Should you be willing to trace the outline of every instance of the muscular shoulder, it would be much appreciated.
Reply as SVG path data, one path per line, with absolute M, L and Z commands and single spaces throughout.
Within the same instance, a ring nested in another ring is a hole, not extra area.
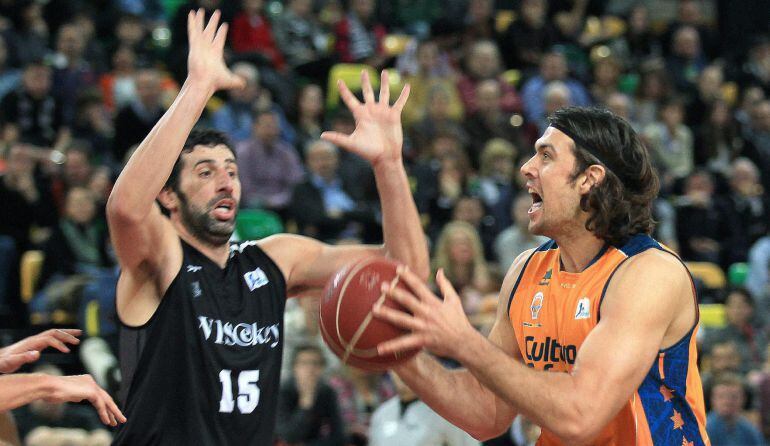
M 534 248 L 522 252 L 514 261 L 508 270 L 504 278 L 501 290 L 505 295 L 509 295 L 513 290 L 513 288 L 521 275 L 528 260 L 535 250 Z

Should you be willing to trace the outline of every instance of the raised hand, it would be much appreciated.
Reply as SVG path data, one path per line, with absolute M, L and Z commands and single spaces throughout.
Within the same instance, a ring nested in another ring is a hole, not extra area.
M 116 426 L 118 422 L 123 423 L 127 420 L 113 400 L 106 391 L 99 387 L 90 375 L 78 375 L 74 376 L 51 376 L 53 389 L 45 399 L 46 402 L 54 403 L 89 401 L 97 411 L 103 423 L 112 426 Z
M 383 305 L 375 306 L 373 315 L 411 332 L 395 339 L 382 343 L 377 347 L 380 354 L 387 354 L 419 348 L 425 348 L 440 356 L 455 357 L 455 349 L 464 345 L 464 340 L 476 332 L 464 312 L 460 298 L 441 269 L 437 274 L 436 279 L 443 296 L 443 300 L 434 295 L 423 281 L 407 268 L 400 267 L 399 276 L 409 290 L 404 290 L 384 283 L 381 290 L 404 307 L 408 312 L 397 310 Z
M 82 335 L 82 331 L 78 329 L 52 329 L 24 339 L 0 350 L 0 373 L 11 373 L 15 371 L 24 364 L 36 361 L 40 356 L 40 352 L 46 348 L 51 347 L 65 353 L 70 351 L 66 344 L 78 345 L 80 341 L 76 336 Z
M 226 23 L 219 25 L 220 14 L 218 10 L 214 12 L 209 21 L 204 27 L 205 17 L 204 10 L 200 9 L 195 12 L 191 11 L 188 15 L 188 38 L 190 47 L 188 57 L 188 78 L 202 83 L 213 92 L 222 89 L 244 88 L 245 80 L 231 72 L 224 62 L 223 53 L 228 27 Z
M 356 127 L 352 134 L 348 135 L 337 132 L 323 132 L 321 138 L 357 154 L 366 159 L 373 165 L 383 161 L 396 161 L 401 162 L 403 138 L 403 133 L 401 123 L 401 113 L 409 94 L 410 88 L 408 83 L 403 89 L 392 107 L 389 103 L 390 90 L 387 70 L 382 72 L 381 77 L 379 100 L 375 100 L 368 73 L 365 69 L 361 74 L 364 103 L 359 102 L 343 81 L 338 81 L 338 86 L 341 98 L 353 114 L 356 122 Z

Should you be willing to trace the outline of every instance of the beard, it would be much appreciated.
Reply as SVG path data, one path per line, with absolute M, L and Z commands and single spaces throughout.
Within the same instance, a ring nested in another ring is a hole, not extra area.
M 217 247 L 227 244 L 233 234 L 235 227 L 235 217 L 237 214 L 237 207 L 232 221 L 220 221 L 210 216 L 209 212 L 217 202 L 223 199 L 232 197 L 226 194 L 220 194 L 207 203 L 206 207 L 202 209 L 191 204 L 183 193 L 180 190 L 177 194 L 180 202 L 180 218 L 182 223 L 195 238 L 210 246 Z

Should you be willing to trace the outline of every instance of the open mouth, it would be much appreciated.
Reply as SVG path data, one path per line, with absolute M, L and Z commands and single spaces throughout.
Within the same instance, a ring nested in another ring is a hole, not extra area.
M 221 199 L 214 205 L 213 214 L 215 218 L 221 221 L 226 221 L 230 220 L 234 217 L 235 213 L 235 201 L 231 199 Z
M 529 210 L 528 211 L 529 215 L 535 212 L 541 208 L 543 203 L 542 197 L 536 192 L 530 189 L 529 193 L 532 199 L 532 204 Z

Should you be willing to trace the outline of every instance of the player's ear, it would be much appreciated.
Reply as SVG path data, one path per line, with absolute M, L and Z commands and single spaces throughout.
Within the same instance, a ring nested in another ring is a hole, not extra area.
M 592 187 L 593 188 L 597 186 L 604 180 L 606 173 L 605 167 L 597 164 L 593 164 L 587 168 L 584 172 L 584 178 L 581 184 L 581 193 L 588 193 Z
M 179 199 L 177 194 L 173 190 L 171 187 L 164 187 L 160 192 L 157 197 L 158 201 L 163 208 L 170 211 L 178 207 L 178 203 Z

